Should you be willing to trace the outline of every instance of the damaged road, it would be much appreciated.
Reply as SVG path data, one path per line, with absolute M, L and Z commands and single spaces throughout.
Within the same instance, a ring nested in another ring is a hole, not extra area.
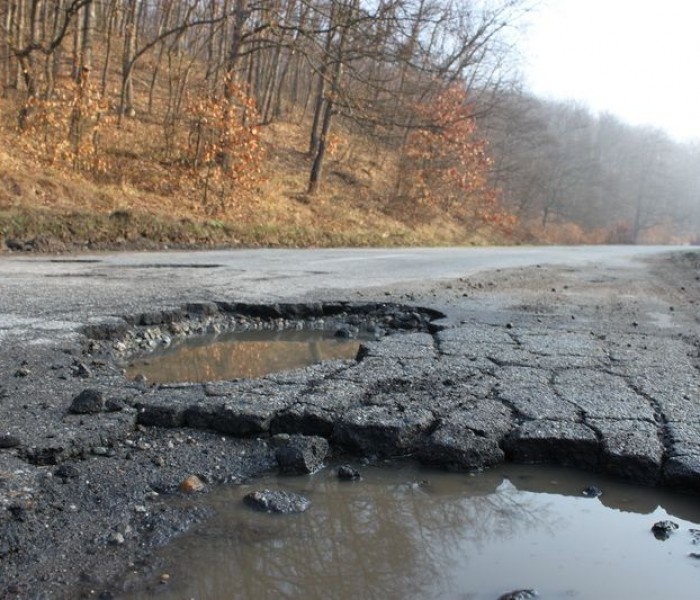
M 700 297 L 700 258 L 692 252 L 625 248 L 594 256 L 553 254 L 549 265 L 546 252 L 497 270 L 458 261 L 469 253 L 451 255 L 444 272 L 426 262 L 418 274 L 389 267 L 384 278 L 373 271 L 370 287 L 360 285 L 363 266 L 387 255 L 367 253 L 359 260 L 334 252 L 309 268 L 306 288 L 290 271 L 286 295 L 279 261 L 273 273 L 259 272 L 237 282 L 234 273 L 241 265 L 225 264 L 222 253 L 147 256 L 116 269 L 111 255 L 62 259 L 1 259 L 0 363 L 0 598 L 110 597 L 123 572 L 147 569 L 149 552 L 207 516 L 194 495 L 215 485 L 235 483 L 265 470 L 318 464 L 319 453 L 374 458 L 412 456 L 424 463 L 456 471 L 476 470 L 507 461 L 557 464 L 609 473 L 634 482 L 700 491 L 700 388 L 697 308 Z M 130 357 L 189 334 L 253 327 L 346 327 L 364 323 L 388 334 L 362 345 L 357 360 L 336 361 L 253 380 L 153 386 L 124 378 L 123 367 Z M 329 279 L 335 289 L 323 286 L 316 277 Z

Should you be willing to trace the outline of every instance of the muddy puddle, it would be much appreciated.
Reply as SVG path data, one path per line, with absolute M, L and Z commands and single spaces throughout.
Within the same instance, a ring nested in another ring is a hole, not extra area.
M 303 329 L 274 331 L 266 330 L 253 330 L 206 336 L 194 336 L 166 349 L 155 352 L 142 359 L 132 361 L 128 366 L 126 376 L 131 379 L 142 376 L 152 383 L 202 382 L 261 377 L 270 374 L 299 368 L 330 360 L 355 358 L 360 346 L 360 340 L 337 337 L 333 331 Z M 366 335 L 361 337 L 371 339 Z
M 197 499 L 215 508 L 216 516 L 159 553 L 159 568 L 146 584 L 133 575 L 126 585 L 142 591 L 116 596 L 125 600 L 166 599 L 371 599 L 428 599 L 495 600 L 508 591 L 534 588 L 542 599 L 694 599 L 700 597 L 700 560 L 689 555 L 700 550 L 690 531 L 700 522 L 700 502 L 697 497 L 673 495 L 654 489 L 627 485 L 599 476 L 562 469 L 506 465 L 478 475 L 447 474 L 406 464 L 399 467 L 359 467 L 364 476 L 360 482 L 340 482 L 332 469 L 302 478 L 267 477 L 246 485 L 219 490 Z M 242 496 L 262 487 L 300 492 L 310 498 L 313 506 L 305 513 L 285 516 L 257 513 L 243 505 Z M 680 526 L 667 540 L 657 540 L 651 531 L 653 523 L 670 518 Z M 604 492 L 600 498 L 584 497 L 581 490 L 594 484 Z

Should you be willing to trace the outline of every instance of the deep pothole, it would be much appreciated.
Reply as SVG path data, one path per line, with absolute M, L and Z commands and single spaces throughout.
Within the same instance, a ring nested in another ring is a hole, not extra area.
M 108 352 L 124 367 L 126 378 L 152 384 L 181 383 L 198 383 L 257 378 L 276 373 L 305 367 L 332 360 L 355 359 L 363 341 L 377 341 L 391 335 L 410 332 L 426 332 L 436 329 L 432 322 L 443 315 L 433 310 L 387 303 L 352 304 L 348 303 L 272 304 L 268 305 L 220 302 L 201 302 L 159 311 L 146 312 L 113 319 L 85 327 L 83 331 L 90 340 L 90 353 Z
M 152 360 L 165 347 L 203 333 L 221 339 L 229 332 L 262 332 L 267 336 L 300 328 L 333 335 L 344 328 L 374 327 L 384 341 L 372 346 L 362 362 L 342 372 L 308 370 L 300 376 L 198 386 L 159 386 L 143 391 L 136 404 L 138 426 L 204 429 L 229 437 L 258 437 L 260 442 L 285 448 L 301 438 L 304 444 L 321 442 L 309 438 L 322 435 L 333 451 L 368 457 L 415 455 L 428 464 L 473 471 L 505 461 L 502 445 L 507 439 L 509 458 L 604 468 L 601 442 L 580 422 L 538 420 L 522 425 L 499 400 L 497 391 L 480 391 L 476 383 L 491 376 L 454 354 L 469 342 L 465 335 L 428 335 L 441 327 L 432 321 L 440 314 L 405 306 L 374 304 L 245 305 L 222 303 L 197 303 L 174 309 L 131 316 L 93 329 L 93 343 L 128 360 L 149 352 Z M 443 597 L 454 592 L 476 598 L 493 598 L 511 588 L 526 586 L 540 589 L 548 597 L 599 597 L 604 591 L 586 589 L 590 581 L 605 581 L 606 574 L 589 575 L 602 559 L 597 555 L 600 537 L 588 518 L 601 523 L 604 533 L 645 548 L 646 573 L 656 565 L 673 573 L 674 580 L 688 579 L 682 590 L 690 589 L 695 571 L 694 558 L 683 555 L 692 547 L 697 518 L 680 523 L 682 531 L 662 547 L 649 532 L 652 522 L 678 516 L 662 510 L 646 511 L 629 526 L 617 530 L 619 518 L 613 511 L 592 513 L 599 500 L 579 497 L 569 511 L 546 512 L 553 498 L 522 495 L 520 485 L 512 479 L 486 494 L 448 488 L 443 492 L 422 484 L 424 478 L 437 481 L 437 476 L 421 474 L 419 482 L 391 485 L 369 501 L 363 491 L 359 513 L 351 514 L 348 531 L 354 531 L 371 506 L 397 516 L 396 546 L 382 549 L 381 557 L 399 557 L 398 564 L 383 564 L 377 575 L 389 574 L 390 583 L 402 578 L 402 554 L 413 535 L 423 543 L 427 523 L 435 521 L 435 547 L 417 547 L 421 569 L 409 568 L 408 574 L 425 572 L 425 558 L 453 545 L 459 551 L 437 559 L 432 570 L 440 574 L 458 558 L 467 557 L 456 571 L 489 576 L 478 585 L 471 575 L 466 580 L 444 579 L 446 590 L 420 589 L 410 577 L 401 588 L 390 588 L 385 595 L 411 597 L 409 590 L 420 590 L 414 597 Z M 335 479 L 330 488 L 308 489 L 313 506 L 306 517 L 290 517 L 285 523 L 303 523 L 299 532 L 271 538 L 271 545 L 251 548 L 249 542 L 214 548 L 211 536 L 203 535 L 213 550 L 204 561 L 213 564 L 221 556 L 237 556 L 237 564 L 253 564 L 261 557 L 274 557 L 281 572 L 296 571 L 309 564 L 303 552 L 307 547 L 322 548 L 348 538 L 347 533 L 328 534 L 339 522 L 333 513 L 324 520 L 324 507 L 347 507 L 354 499 L 335 495 Z M 202 593 L 198 585 L 211 586 L 215 576 L 228 569 L 226 564 L 216 564 L 213 575 L 191 576 L 203 572 L 186 557 L 183 567 L 171 566 L 173 599 Z M 537 565 L 546 565 L 569 553 L 579 584 L 566 574 L 559 585 L 545 566 L 537 581 L 529 575 Z M 487 540 L 468 546 L 470 533 L 481 526 L 493 537 L 503 536 L 505 544 L 494 544 L 488 561 L 480 560 Z M 466 485 L 509 467 L 508 463 L 479 476 L 444 475 L 446 484 Z M 551 548 L 551 553 L 504 577 L 533 548 Z M 437 520 L 452 506 L 456 515 L 465 515 L 475 499 L 479 504 L 471 521 Z M 571 536 L 565 524 L 572 523 L 591 546 L 584 550 L 592 563 L 582 566 L 579 538 Z M 503 532 L 523 526 L 523 545 L 516 547 L 512 538 L 490 524 L 504 516 Z M 222 597 L 243 579 L 239 571 L 219 583 Z M 349 570 L 341 579 L 349 581 L 366 566 L 341 559 L 340 564 Z M 613 563 L 623 585 L 628 564 L 640 564 L 636 556 Z M 277 572 L 256 571 L 252 579 L 268 589 Z M 672 562 L 662 564 L 661 552 L 677 542 Z M 421 511 L 407 517 L 407 510 L 422 500 L 434 500 Z M 316 588 L 300 587 L 295 597 L 313 597 Z M 291 487 L 320 479 L 318 475 L 292 480 Z M 299 537 L 300 545 L 290 545 L 282 557 L 281 543 Z M 449 539 L 445 532 L 461 529 L 464 538 Z M 369 538 L 367 533 L 358 541 L 362 558 Z M 321 569 L 333 573 L 340 565 L 330 560 Z M 365 590 L 353 588 L 344 597 L 363 597 Z M 595 479 L 588 474 L 575 486 L 578 490 Z M 281 531 L 279 521 L 262 521 L 262 525 Z M 240 532 L 238 513 L 227 524 Z M 372 590 L 382 589 L 386 582 L 380 579 L 370 584 Z M 305 536 L 315 526 L 319 532 L 318 540 Z M 187 555 L 199 555 L 200 548 L 186 547 Z M 215 542 L 228 543 L 234 536 L 225 534 Z M 529 523 L 534 517 L 542 527 L 536 531 Z M 453 394 L 472 399 L 453 403 Z M 637 464 L 637 457 L 629 456 L 628 469 Z M 406 518 L 418 524 L 416 531 L 407 526 Z M 494 513 L 483 512 L 483 505 L 494 506 Z M 359 488 L 353 482 L 339 493 Z M 314 586 L 318 579 L 312 572 L 308 581 Z M 560 547 L 554 541 L 574 539 Z M 243 597 L 261 596 L 257 589 Z M 611 488 L 601 485 L 607 499 Z M 194 589 L 177 587 L 192 582 Z M 493 567 L 501 556 L 506 562 Z M 446 343 L 434 345 L 437 337 Z M 404 505 L 401 490 L 407 491 Z
M 201 598 L 330 598 L 465 598 L 485 600 L 500 598 L 663 598 L 672 590 L 673 598 L 695 598 L 697 586 L 697 528 L 700 512 L 694 499 L 627 484 L 599 475 L 545 466 L 503 465 L 478 474 L 459 475 L 431 470 L 407 462 L 388 465 L 356 465 L 362 479 L 342 482 L 330 468 L 308 477 L 293 478 L 271 475 L 239 485 L 223 487 L 199 499 L 216 515 L 159 552 L 152 573 L 128 575 L 121 585 L 134 591 L 118 596 L 127 600 Z M 251 510 L 243 500 L 245 495 L 262 488 L 288 491 L 310 499 L 310 508 L 303 513 L 284 517 Z M 671 519 L 680 527 L 662 538 L 651 533 L 652 524 Z M 603 494 L 597 498 L 585 493 L 592 485 Z
M 255 329 L 193 336 L 143 357 L 130 361 L 126 369 L 126 378 L 157 384 L 180 383 L 200 383 L 241 379 L 253 379 L 276 373 L 297 369 L 332 360 L 356 359 L 362 340 L 373 340 L 383 335 L 383 331 L 363 329 L 355 333 L 343 327 L 338 329 Z

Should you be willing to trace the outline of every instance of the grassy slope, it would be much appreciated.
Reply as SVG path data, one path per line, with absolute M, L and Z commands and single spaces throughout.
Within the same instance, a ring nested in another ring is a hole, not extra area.
M 43 251 L 120 248 L 275 246 L 343 246 L 448 245 L 498 243 L 506 241 L 495 232 L 475 232 L 444 214 L 413 210 L 386 202 L 394 183 L 392 175 L 395 156 L 370 146 L 367 140 L 341 134 L 337 151 L 326 167 L 323 191 L 311 199 L 304 194 L 310 163 L 304 153 L 306 129 L 288 122 L 268 126 L 262 134 L 267 153 L 262 182 L 253 191 L 240 194 L 225 211 L 216 213 L 203 207 L 197 187 L 191 181 L 170 189 L 161 184 L 167 164 L 158 156 L 163 132 L 155 120 L 133 119 L 119 132 L 114 132 L 105 145 L 110 148 L 110 169 L 98 180 L 46 164 L 34 156 L 31 143 L 18 137 L 14 122 L 16 106 L 11 99 L 0 99 L 0 246 Z

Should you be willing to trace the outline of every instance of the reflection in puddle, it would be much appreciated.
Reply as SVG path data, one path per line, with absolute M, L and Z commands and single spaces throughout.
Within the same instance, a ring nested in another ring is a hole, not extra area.
M 687 555 L 699 549 L 688 530 L 700 521 L 700 506 L 695 497 L 674 496 L 657 490 L 616 483 L 600 476 L 550 468 L 507 465 L 479 475 L 454 475 L 407 466 L 400 468 L 362 467 L 362 482 L 338 482 L 332 469 L 304 478 L 266 478 L 247 485 L 221 490 L 199 499 L 216 510 L 217 516 L 164 550 L 160 555 L 171 583 L 128 595 L 124 599 L 198 599 L 335 598 L 339 600 L 365 598 L 435 598 L 492 600 L 513 589 L 535 588 L 543 599 L 645 598 L 697 599 L 700 588 L 700 562 Z M 303 493 L 313 500 L 312 508 L 303 514 L 284 516 L 257 513 L 243 506 L 242 497 L 252 489 L 275 487 Z M 649 529 L 655 521 L 671 518 L 681 526 L 666 542 L 657 541 Z M 584 498 L 580 491 L 589 485 L 599 486 L 604 492 L 602 498 Z
M 159 353 L 154 353 L 143 359 L 131 363 L 127 370 L 127 377 L 132 379 L 142 374 L 149 383 L 202 382 L 261 377 L 265 375 L 312 365 L 323 361 L 339 359 L 355 359 L 361 342 L 353 339 L 343 339 L 335 337 L 332 332 L 320 330 L 285 330 L 279 331 L 251 330 L 214 336 L 199 336 L 190 338 Z

